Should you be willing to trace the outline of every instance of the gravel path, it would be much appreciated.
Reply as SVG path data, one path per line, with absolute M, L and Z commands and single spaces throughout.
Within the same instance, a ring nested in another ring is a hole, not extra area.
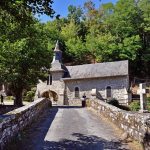
M 91 112 L 86 109 L 87 108 L 73 107 L 58 107 L 56 106 L 51 109 L 40 118 L 37 122 L 32 125 L 32 128 L 28 127 L 28 130 L 24 131 L 23 136 L 20 141 L 15 150 L 19 149 L 22 150 L 129 150 L 128 146 L 123 143 L 120 142 L 118 137 L 115 134 L 113 129 L 110 125 L 103 121 Z

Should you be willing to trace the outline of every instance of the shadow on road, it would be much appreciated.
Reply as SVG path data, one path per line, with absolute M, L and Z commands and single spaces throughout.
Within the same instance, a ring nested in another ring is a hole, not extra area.
M 50 109 L 40 113 L 44 113 L 38 117 L 33 123 L 26 127 L 24 131 L 20 132 L 13 140 L 5 149 L 6 150 L 32 150 L 35 145 L 43 145 L 44 139 L 56 115 L 58 111 L 58 108 L 56 107 Z
M 77 108 L 84 108 L 81 106 L 70 106 L 65 105 L 61 106 L 53 106 L 54 109 L 55 107 L 59 109 L 71 109 L 74 108 L 72 109 Z
M 109 141 L 99 137 L 92 135 L 86 135 L 78 133 L 73 133 L 72 135 L 78 139 L 76 140 L 72 140 L 64 139 L 58 142 L 52 141 L 45 141 L 44 144 L 39 150 L 102 150 L 106 149 L 113 150 L 128 150 L 124 148 L 122 148 L 123 144 L 121 142 L 117 141 Z
M 79 133 L 72 133 L 73 141 L 71 137 L 71 139 L 63 139 L 59 141 L 45 141 L 45 138 L 48 131 L 58 111 L 58 109 L 64 108 L 68 109 L 75 108 L 82 108 L 80 107 L 76 107 L 72 106 L 68 107 L 64 106 L 54 106 L 54 107 L 44 113 L 43 115 L 39 116 L 38 120 L 34 121 L 36 122 L 32 124 L 25 129 L 27 130 L 25 130 L 15 138 L 10 145 L 4 149 L 7 150 L 107 150 L 128 150 L 122 147 L 124 144 L 119 141 L 109 141 L 100 137 L 99 137 L 92 135 L 87 135 Z

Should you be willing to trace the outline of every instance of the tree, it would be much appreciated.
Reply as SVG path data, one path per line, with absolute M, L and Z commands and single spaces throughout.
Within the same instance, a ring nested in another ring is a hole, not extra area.
M 74 22 L 76 23 L 80 23 L 82 16 L 83 12 L 81 7 L 78 7 L 71 5 L 68 7 L 68 16 L 67 16 L 69 21 L 72 20 L 76 21 Z
M 102 4 L 99 9 L 96 9 L 94 4 L 92 4 L 94 3 L 90 1 L 86 3 L 85 4 L 86 13 L 85 17 L 85 21 L 88 27 L 87 26 L 88 30 L 86 36 L 86 48 L 88 49 L 90 58 L 94 61 L 93 62 L 111 61 L 112 59 L 112 54 L 116 53 L 116 49 L 113 53 L 113 48 L 115 49 L 116 47 L 114 43 L 116 38 L 107 30 L 105 21 L 108 17 L 113 11 L 113 4 L 111 3 L 106 4 Z
M 1 73 L 0 80 L 2 82 L 7 82 L 11 88 L 13 94 L 16 98 L 14 103 L 19 106 L 22 105 L 22 95 L 23 89 L 31 84 L 36 83 L 39 75 L 41 75 L 40 70 L 41 67 L 46 66 L 48 67 L 50 65 L 47 63 L 51 58 L 51 53 L 48 49 L 48 45 L 47 36 L 46 36 L 42 25 L 37 22 L 33 16 L 33 14 L 44 14 L 48 15 L 52 18 L 54 11 L 51 6 L 53 2 L 52 0 L 7 0 L 3 1 L 0 2 L 0 35 L 1 33 L 0 42 L 0 47 L 1 45 L 0 52 L 0 75 Z
M 118 44 L 118 50 L 120 51 L 119 58 L 122 59 L 129 59 L 131 63 L 132 73 L 132 75 L 141 76 L 145 76 L 149 74 L 148 72 L 150 72 L 145 68 L 149 68 L 147 63 L 150 57 L 146 54 L 148 54 L 149 44 L 149 30 L 146 30 L 149 24 L 148 17 L 150 12 L 148 8 L 150 7 L 150 3 L 146 0 L 141 1 L 129 0 L 123 1 L 125 0 L 119 0 L 115 6 L 113 12 L 110 16 L 105 19 L 106 27 L 110 32 L 113 36 L 117 37 L 116 44 L 117 46 Z M 144 59 L 146 55 L 147 59 Z
M 0 40 L 1 49 L 0 54 L 0 67 L 3 69 L 0 69 L 1 79 L 3 82 L 7 82 L 10 86 L 13 94 L 15 98 L 14 104 L 18 106 L 22 106 L 22 93 L 25 88 L 30 85 L 36 83 L 38 78 L 41 74 L 40 69 L 44 66 L 49 67 L 49 66 L 48 62 L 52 59 L 51 57 L 51 53 L 48 49 L 48 44 L 45 38 L 43 30 L 43 25 L 40 24 L 36 22 L 35 23 L 30 25 L 26 25 L 23 31 L 20 25 L 21 24 L 15 23 L 17 24 L 10 23 L 9 26 L 10 27 L 8 31 L 7 31 L 2 35 L 6 38 L 4 40 L 4 38 Z
M 86 25 L 87 23 L 87 27 L 91 28 L 90 27 L 95 25 L 96 24 L 100 22 L 97 22 L 97 19 L 99 16 L 98 10 L 95 8 L 95 4 L 90 0 L 86 1 L 88 2 L 85 2 L 84 7 L 84 18 Z
M 140 50 L 144 53 L 143 54 L 141 58 L 143 61 L 144 59 L 144 66 L 145 72 L 144 70 L 145 74 L 145 77 L 146 75 L 149 79 L 150 75 L 150 66 L 149 68 L 150 60 L 150 4 L 149 0 L 142 0 L 144 1 L 139 1 L 139 3 L 137 4 L 139 7 L 141 11 L 141 15 L 143 19 L 143 20 L 140 25 L 139 27 L 140 35 L 142 42 L 142 50 Z
M 85 48 L 84 42 L 82 40 L 82 36 L 80 34 L 81 28 L 80 24 L 76 24 L 74 20 L 71 20 L 67 25 L 66 23 L 64 27 L 62 27 L 61 32 L 61 36 L 63 41 L 65 41 L 66 49 L 66 53 L 75 60 L 74 63 L 79 62 L 77 63 L 81 62 L 80 63 L 86 62 L 86 59 L 85 58 L 87 54 L 87 52 Z
M 115 59 L 118 60 L 118 54 L 117 45 L 116 47 L 115 42 L 116 38 L 109 33 L 107 34 L 99 34 L 94 36 L 90 35 L 93 33 L 89 34 L 88 34 L 86 38 L 86 47 L 89 51 L 90 52 L 89 54 L 93 60 L 93 62 L 98 62 L 111 61 Z
M 0 9 L 7 12 L 7 14 L 11 15 L 12 16 L 18 21 L 26 22 L 31 20 L 29 19 L 32 19 L 32 14 L 45 14 L 52 17 L 54 14 L 55 13 L 53 9 L 52 10 L 52 5 L 53 1 L 51 0 L 4 0 L 0 1 Z

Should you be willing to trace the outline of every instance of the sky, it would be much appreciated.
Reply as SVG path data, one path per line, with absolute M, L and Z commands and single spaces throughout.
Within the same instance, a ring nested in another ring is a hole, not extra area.
M 61 17 L 66 17 L 68 13 L 68 7 L 69 5 L 80 6 L 82 7 L 87 0 L 53 0 L 54 2 L 52 5 L 52 7 L 56 13 L 56 14 L 60 14 Z M 118 1 L 116 0 L 94 0 L 92 1 L 96 4 L 95 5 L 97 9 L 102 3 L 106 3 L 110 2 L 115 3 Z M 42 16 L 38 17 L 41 22 L 46 22 L 52 20 L 52 18 L 49 18 L 51 17 L 44 15 L 40 15 Z

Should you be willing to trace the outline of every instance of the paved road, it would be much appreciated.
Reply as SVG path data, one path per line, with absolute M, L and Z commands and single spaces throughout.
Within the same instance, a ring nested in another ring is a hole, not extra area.
M 104 122 L 91 112 L 85 108 L 71 107 L 53 107 L 53 108 L 49 110 L 46 114 L 42 116 L 42 118 L 37 121 L 38 123 L 33 124 L 31 129 L 30 127 L 23 133 L 24 137 L 22 137 L 21 141 L 15 149 L 26 150 L 128 150 L 127 145 L 126 145 L 122 143 L 118 141 L 120 140 L 116 136 L 113 129 L 110 125 L 105 122 Z

